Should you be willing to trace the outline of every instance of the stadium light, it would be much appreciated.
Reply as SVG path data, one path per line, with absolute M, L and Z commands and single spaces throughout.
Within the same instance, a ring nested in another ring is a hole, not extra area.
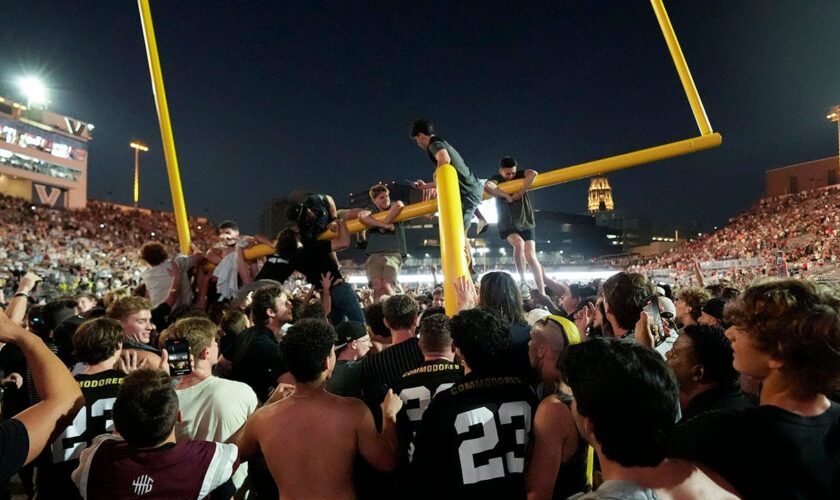
M 143 143 L 139 141 L 133 141 L 130 143 L 130 147 L 137 150 L 145 152 L 149 151 L 148 150 L 148 146 Z
M 129 146 L 135 150 L 135 154 L 134 187 L 133 193 L 134 197 L 134 206 L 137 207 L 139 199 L 139 153 L 142 151 L 147 153 L 149 149 L 146 144 L 138 140 L 132 140 Z
M 39 78 L 32 76 L 26 76 L 20 78 L 18 81 L 18 87 L 27 100 L 27 107 L 37 106 L 39 105 L 43 106 L 48 104 L 48 94 L 46 86 Z

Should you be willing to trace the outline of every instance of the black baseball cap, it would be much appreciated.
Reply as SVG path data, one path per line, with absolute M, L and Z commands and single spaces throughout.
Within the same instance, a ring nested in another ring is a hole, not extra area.
M 344 347 L 351 342 L 368 335 L 367 329 L 365 323 L 351 320 L 346 320 L 335 326 L 335 330 L 337 336 L 335 345 L 336 349 Z

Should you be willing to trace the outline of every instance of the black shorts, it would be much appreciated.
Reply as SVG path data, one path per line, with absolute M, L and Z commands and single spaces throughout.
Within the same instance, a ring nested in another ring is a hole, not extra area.
M 535 228 L 528 229 L 519 231 L 515 230 L 509 230 L 504 232 L 500 232 L 501 239 L 506 240 L 509 235 L 514 234 L 518 234 L 523 240 L 528 241 L 535 241 Z

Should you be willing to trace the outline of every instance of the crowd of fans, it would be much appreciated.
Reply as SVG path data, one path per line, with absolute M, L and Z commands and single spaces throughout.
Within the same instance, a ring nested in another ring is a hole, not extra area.
M 135 287 L 141 282 L 140 273 L 144 265 L 137 250 L 148 240 L 158 240 L 168 248 L 177 248 L 177 235 L 172 213 L 133 209 L 100 201 L 90 200 L 84 210 L 61 210 L 35 205 L 23 199 L 0 194 L 0 290 L 13 291 L 16 280 L 27 271 L 37 272 L 45 281 L 44 286 L 54 293 L 86 293 L 100 294 L 126 286 Z M 198 248 L 208 248 L 214 239 L 214 227 L 191 218 L 192 240 Z
M 174 223 L 169 215 L 128 210 L 93 201 L 84 211 L 54 211 L 1 196 L 0 251 L 8 292 L 0 319 L 0 369 L 4 388 L 0 429 L 0 499 L 9 497 L 9 478 L 17 473 L 27 495 L 33 498 L 485 498 L 837 498 L 840 494 L 840 404 L 834 402 L 840 385 L 840 293 L 805 278 L 835 264 L 834 231 L 840 190 L 828 189 L 764 201 L 720 231 L 604 281 L 570 284 L 542 276 L 545 289 L 526 292 L 510 273 L 494 271 L 454 282 L 454 301 L 439 288 L 401 287 L 399 226 L 390 221 L 402 207 L 391 204 L 386 187 L 370 190 L 377 207 L 354 214 L 338 213 L 330 197 L 316 194 L 289 209 L 290 226 L 273 241 L 241 234 L 233 221 L 201 226 L 193 237 L 203 251 L 177 256 Z M 367 224 L 370 288 L 354 289 L 345 280 L 336 254 L 351 244 L 345 221 L 355 216 Z M 698 262 L 759 259 L 768 263 L 715 276 Z M 274 253 L 255 263 L 244 254 L 258 244 L 272 245 Z M 644 272 L 662 268 L 674 270 L 670 284 L 648 278 Z M 324 229 L 336 232 L 334 240 L 317 240 Z M 45 281 L 52 293 L 37 292 Z
M 837 257 L 840 253 L 837 232 L 840 228 L 840 187 L 833 185 L 794 194 L 763 199 L 748 211 L 731 219 L 727 225 L 708 235 L 689 241 L 632 268 L 639 272 L 650 273 L 656 270 L 664 270 L 672 281 L 688 282 L 694 275 L 694 262 L 714 264 L 723 261 L 738 261 L 705 272 L 712 278 L 723 281 L 727 280 L 742 285 L 761 277 L 794 275 L 824 280 L 836 281 L 840 278 Z

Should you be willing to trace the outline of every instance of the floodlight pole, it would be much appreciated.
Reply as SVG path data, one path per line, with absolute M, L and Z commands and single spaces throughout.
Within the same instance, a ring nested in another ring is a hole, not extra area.
M 130 147 L 135 150 L 134 183 L 133 188 L 133 193 L 134 207 L 137 208 L 139 199 L 139 155 L 140 151 L 147 152 L 149 148 L 144 143 L 135 140 L 130 143 Z

